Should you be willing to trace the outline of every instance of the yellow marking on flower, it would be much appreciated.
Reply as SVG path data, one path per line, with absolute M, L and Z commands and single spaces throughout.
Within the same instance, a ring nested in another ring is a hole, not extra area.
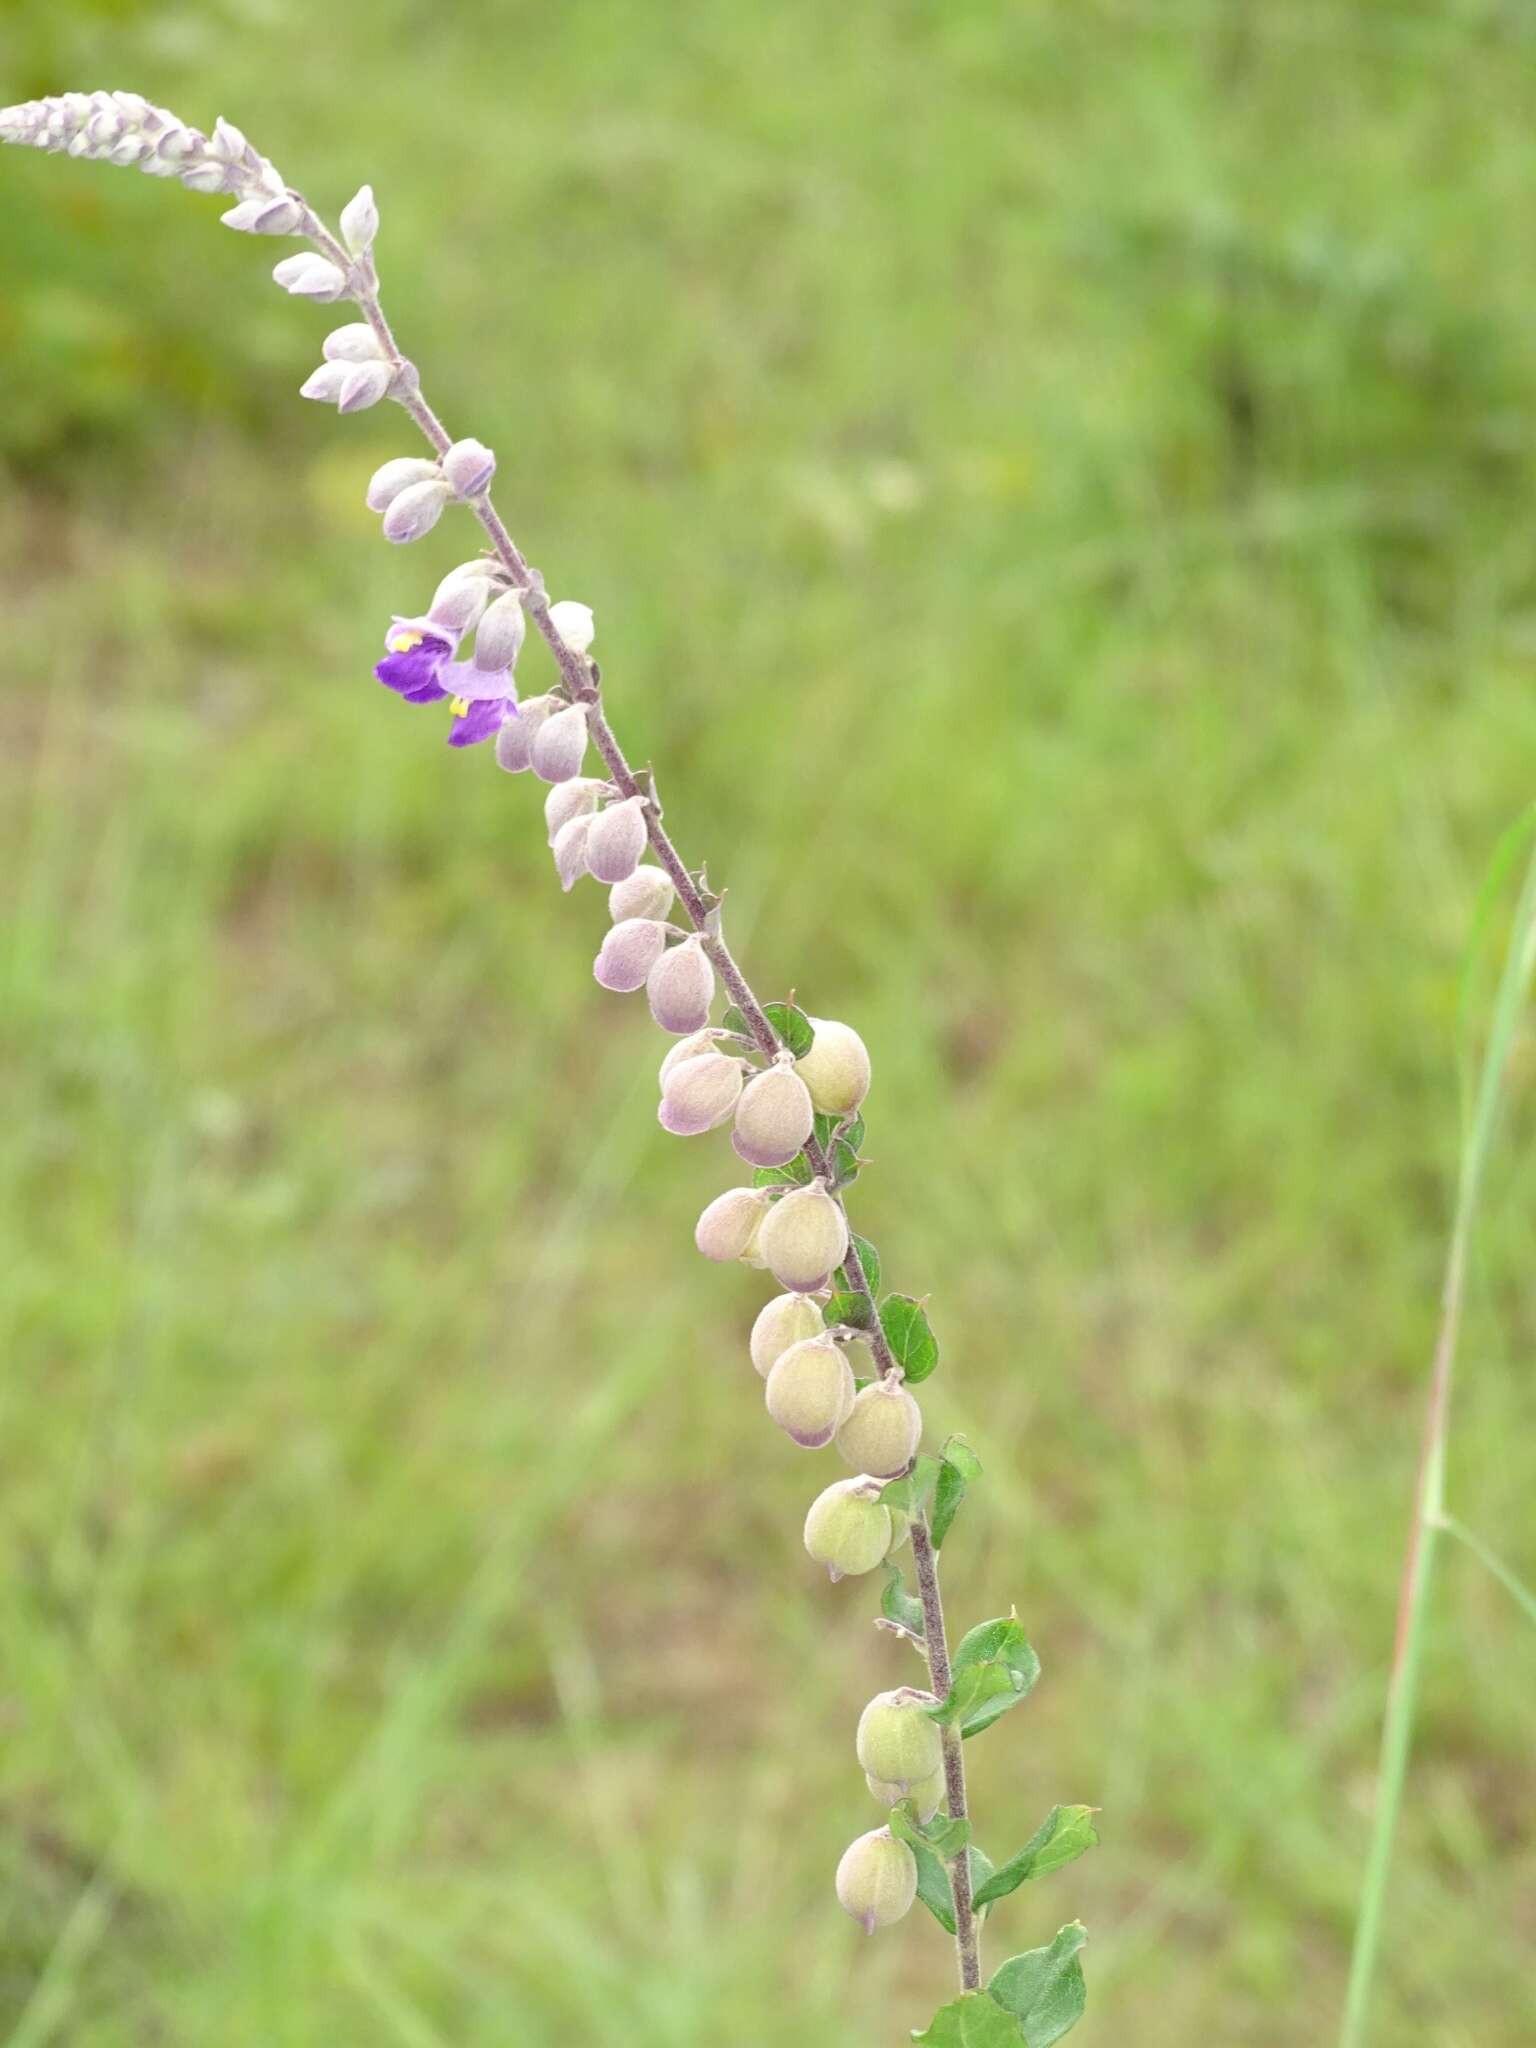
M 395 653 L 407 652 L 422 644 L 425 637 L 423 633 L 417 631 L 397 633 L 391 636 L 388 642 L 389 651 Z
M 456 696 L 451 699 L 450 709 L 454 719 L 466 717 L 470 709 L 470 700 L 461 696 Z

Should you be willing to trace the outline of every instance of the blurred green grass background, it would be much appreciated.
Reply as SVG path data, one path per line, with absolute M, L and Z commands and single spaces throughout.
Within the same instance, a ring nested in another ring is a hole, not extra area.
M 895 1285 L 931 1294 L 946 1358 L 925 1405 L 983 1449 L 988 1474 L 946 1557 L 960 1622 L 1018 1604 L 1046 1663 L 1038 1694 L 972 1757 L 982 1841 L 1001 1858 L 1058 1798 L 1101 1805 L 1104 1847 L 993 1915 L 994 1957 L 1089 1921 L 1089 2045 L 1328 2041 L 1340 2002 L 1454 1156 L 1456 977 L 1480 870 L 1534 782 L 1536 9 L 1468 0 L 1060 0 L 694 6 L 13 0 L 0 19 L 0 98 L 129 85 L 205 125 L 225 111 L 331 214 L 367 176 L 381 198 L 386 299 L 449 424 L 497 447 L 503 511 L 556 592 L 593 603 L 614 718 L 636 757 L 656 759 L 678 840 L 730 888 L 731 931 L 760 989 L 857 1022 L 876 1052 L 870 1153 L 856 1208 Z M 379 547 L 362 485 L 411 435 L 388 407 L 346 423 L 293 401 L 328 321 L 265 282 L 280 248 L 222 234 L 211 202 L 124 172 L 7 152 L 0 161 L 0 557 L 8 652 L 0 695 L 0 1528 L 1 2019 L 10 2048 L 791 2044 L 905 2039 L 949 1984 L 948 1945 L 929 1921 L 867 1944 L 829 1899 L 842 1844 L 874 1821 L 850 1751 L 862 1699 L 910 1675 L 861 1584 L 819 1584 L 798 1546 L 805 1500 L 835 1472 L 772 1433 L 742 1347 L 762 1287 L 694 1260 L 688 1234 L 730 1155 L 657 1134 L 649 1019 L 589 980 L 603 904 L 554 889 L 535 798 L 370 683 L 383 624 L 473 547 L 462 520 L 410 553 Z M 1378 2018 L 1381 2042 L 1512 2048 L 1536 2035 L 1533 1638 L 1505 1594 L 1458 1554 L 1443 1573 Z M 1452 1504 L 1533 1573 L 1529 1048 L 1484 1230 L 1455 1431 Z

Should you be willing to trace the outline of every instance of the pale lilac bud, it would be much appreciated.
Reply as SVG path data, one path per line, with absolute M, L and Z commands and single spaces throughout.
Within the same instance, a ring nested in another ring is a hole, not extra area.
M 658 1075 L 659 1085 L 664 1089 L 671 1072 L 686 1059 L 694 1058 L 705 1052 L 713 1051 L 723 1034 L 714 1028 L 704 1028 L 680 1038 L 670 1047 L 660 1064 Z
M 675 1135 L 689 1136 L 702 1134 L 729 1119 L 742 1088 L 741 1062 L 711 1050 L 679 1063 L 666 1078 L 657 1116 L 662 1128 Z
M 595 879 L 603 883 L 617 884 L 629 878 L 635 871 L 647 843 L 645 798 L 636 796 L 607 807 L 594 824 L 588 847 L 589 869 Z
M 580 877 L 586 873 L 586 843 L 592 820 L 591 814 L 582 814 L 569 820 L 556 836 L 553 846 L 554 859 L 562 890 L 568 893 Z
M 382 529 L 385 538 L 393 543 L 404 544 L 420 539 L 436 525 L 450 496 L 447 486 L 439 480 L 430 480 L 408 486 L 392 499 L 384 515 Z
M 575 704 L 554 712 L 539 729 L 533 740 L 531 762 L 534 773 L 547 783 L 563 781 L 579 772 L 587 749 L 588 735 L 585 705 Z
M 808 1087 L 816 1110 L 835 1116 L 847 1115 L 858 1108 L 867 1094 L 871 1076 L 870 1057 L 860 1036 L 850 1027 L 839 1022 L 810 1018 L 815 1037 L 811 1049 L 795 1063 L 797 1071 Z
M 300 395 L 315 401 L 334 404 L 339 400 L 348 370 L 348 365 L 325 363 L 315 369 L 300 388 Z
M 550 788 L 544 807 L 548 842 L 552 847 L 563 826 L 577 816 L 594 814 L 607 784 L 593 778 L 573 778 Z
M 878 1498 L 885 1482 L 864 1476 L 833 1483 L 818 1496 L 807 1513 L 803 1539 L 809 1556 L 827 1567 L 832 1580 L 867 1573 L 882 1561 L 892 1547 L 896 1531 L 891 1511 Z
M 378 232 L 380 219 L 371 186 L 365 184 L 342 210 L 339 221 L 343 240 L 350 253 L 355 257 L 361 257 L 369 251 Z
M 454 442 L 441 458 L 443 473 L 459 497 L 469 499 L 483 493 L 491 483 L 496 465 L 494 454 L 477 439 L 469 438 Z
M 357 322 L 341 326 L 327 335 L 322 346 L 322 353 L 327 360 L 359 363 L 384 359 L 384 349 L 372 328 L 365 323 Z
M 292 295 L 303 296 L 322 303 L 334 302 L 346 295 L 347 279 L 342 270 L 326 259 L 310 251 L 284 259 L 274 267 L 273 279 Z M 184 183 L 194 174 L 185 173 Z
M 915 1455 L 923 1428 L 920 1406 L 895 1376 L 875 1379 L 858 1392 L 849 1415 L 837 1432 L 837 1451 L 853 1469 L 874 1476 L 893 1477 L 905 1471 Z
M 942 1765 L 928 1777 L 909 1785 L 882 1780 L 870 1773 L 865 1773 L 868 1789 L 881 1805 L 890 1808 L 909 1798 L 914 1802 L 918 1822 L 925 1823 L 933 1817 L 946 1794 L 945 1774 Z
M 438 586 L 427 615 L 429 621 L 461 635 L 473 628 L 495 595 L 497 586 L 482 563 L 473 562 L 453 571 Z
M 348 414 L 368 408 L 382 400 L 388 394 L 393 374 L 392 368 L 386 361 L 347 364 L 338 402 L 339 413 Z
M 913 1850 L 885 1827 L 861 1836 L 846 1849 L 837 1867 L 835 1886 L 839 1903 L 870 1935 L 878 1928 L 898 1923 L 911 1909 L 917 1890 L 917 1865 Z
M 614 884 L 609 896 L 609 914 L 615 923 L 635 917 L 665 919 L 672 908 L 674 892 L 671 880 L 660 868 L 642 864 L 625 880 Z
M 518 705 L 514 714 L 503 725 L 495 743 L 496 758 L 499 766 L 509 773 L 526 772 L 531 765 L 531 750 L 533 741 L 542 725 L 554 711 L 558 700 L 551 696 L 545 695 L 524 700 Z
M 520 599 L 516 591 L 507 591 L 496 598 L 480 624 L 473 653 L 474 666 L 492 671 L 511 667 L 516 663 L 526 632 L 525 618 Z
M 765 1380 L 781 1356 L 793 1345 L 820 1335 L 825 1327 L 819 1304 L 804 1295 L 785 1292 L 765 1304 L 754 1321 L 750 1338 L 750 1353 L 753 1365 Z
M 845 1257 L 848 1246 L 847 1222 L 841 1207 L 819 1183 L 790 1190 L 777 1201 L 762 1227 L 761 1250 L 766 1263 L 782 1287 L 799 1292 L 811 1292 L 823 1286 Z
M 584 604 L 570 600 L 554 603 L 549 609 L 549 620 L 565 644 L 578 653 L 587 653 L 595 636 L 595 624 L 592 609 Z
M 594 976 L 601 986 L 615 992 L 633 992 L 643 986 L 651 969 L 666 944 L 666 928 L 660 922 L 642 919 L 629 919 L 614 925 L 607 933 L 594 963 Z
M 695 1241 L 699 1251 L 711 1261 L 722 1262 L 752 1257 L 766 1202 L 764 1191 L 748 1188 L 733 1188 L 720 1195 L 704 1209 L 696 1226 Z
M 285 235 L 297 232 L 303 219 L 302 207 L 294 200 L 285 195 L 280 197 L 264 196 L 243 201 L 220 216 L 222 223 L 237 231 L 262 234 Z M 141 153 L 146 145 L 134 142 L 135 154 Z
M 698 937 L 692 937 L 664 954 L 656 963 L 647 979 L 647 992 L 653 1018 L 663 1030 L 679 1036 L 701 1030 L 707 1023 L 715 985 L 714 972 Z
M 800 1446 L 814 1449 L 824 1447 L 850 1415 L 855 1397 L 853 1376 L 843 1353 L 826 1331 L 791 1345 L 778 1359 L 767 1376 L 765 1400 L 770 1417 Z
M 382 465 L 374 474 L 368 487 L 366 502 L 369 509 L 382 514 L 402 492 L 413 485 L 436 480 L 439 475 L 436 463 L 427 458 L 395 458 Z M 340 360 L 356 360 L 349 356 Z
M 943 1766 L 943 1749 L 940 1729 L 926 1711 L 937 1704 L 934 1694 L 906 1686 L 877 1694 L 864 1708 L 857 1727 L 856 1752 L 861 1769 L 879 1780 L 908 1786 L 926 1779 Z
M 737 1154 L 757 1167 L 782 1166 L 801 1152 L 813 1130 L 814 1116 L 810 1094 L 803 1081 L 789 1066 L 776 1064 L 756 1076 L 743 1093 L 736 1116 L 732 1142 Z
M 206 195 L 210 195 L 238 189 L 239 181 L 231 173 L 230 167 L 212 159 L 192 162 L 179 172 L 180 180 L 187 189 Z M 83 149 L 71 144 L 70 154 L 84 153 Z M 79 141 L 82 145 L 85 139 L 81 137 Z
M 246 154 L 249 146 L 243 133 L 220 115 L 216 120 L 209 144 L 211 154 L 229 164 L 238 163 Z

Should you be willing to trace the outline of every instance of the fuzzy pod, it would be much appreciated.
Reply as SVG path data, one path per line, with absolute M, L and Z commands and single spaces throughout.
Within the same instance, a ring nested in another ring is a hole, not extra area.
M 436 525 L 450 496 L 449 488 L 439 477 L 408 486 L 392 499 L 383 517 L 382 530 L 385 538 L 395 544 L 406 544 L 420 539 Z
M 674 899 L 673 883 L 662 869 L 643 864 L 625 879 L 613 885 L 609 898 L 610 918 L 616 923 L 632 917 L 664 919 L 669 915 Z
M 339 220 L 343 241 L 354 258 L 367 254 L 379 230 L 380 216 L 371 186 L 365 184 L 343 208 Z
M 856 1733 L 856 1751 L 860 1767 L 869 1775 L 888 1784 L 904 1786 L 904 1797 L 913 1785 L 927 1779 L 943 1765 L 942 1735 L 927 1711 L 937 1703 L 934 1695 L 907 1686 L 878 1694 L 863 1709 Z
M 418 484 L 435 481 L 439 476 L 437 464 L 424 458 L 396 458 L 382 465 L 371 477 L 366 497 L 367 507 L 377 513 L 384 513 L 403 491 Z
M 384 350 L 373 330 L 366 322 L 356 322 L 339 327 L 327 335 L 322 345 L 322 354 L 327 361 L 354 363 L 384 360 Z M 435 468 L 435 464 L 425 462 L 415 466 L 430 474 Z
M 885 1482 L 863 1475 L 829 1485 L 810 1505 L 804 1527 L 804 1544 L 809 1555 L 827 1568 L 832 1581 L 869 1572 L 883 1560 L 893 1546 L 896 1534 L 892 1512 L 878 1498 Z
M 339 267 L 315 253 L 307 252 L 284 259 L 275 266 L 272 274 L 275 282 L 292 295 L 307 297 L 321 303 L 335 302 L 346 294 L 347 282 L 345 274 Z
M 467 438 L 452 443 L 440 458 L 443 474 L 457 496 L 464 499 L 474 498 L 488 489 L 495 473 L 496 461 L 493 452 L 477 439 Z
M 369 408 L 388 396 L 394 372 L 388 362 L 374 361 L 347 365 L 337 401 L 339 413 L 347 415 Z
M 348 369 L 345 364 L 324 362 L 311 372 L 299 389 L 299 396 L 315 402 L 334 404 L 339 400 Z
M 284 235 L 298 233 L 304 213 L 299 203 L 285 196 L 264 196 L 242 201 L 219 216 L 223 224 L 236 231 L 263 234 Z
M 684 1061 L 717 1049 L 718 1042 L 725 1034 L 715 1028 L 707 1027 L 679 1038 L 669 1049 L 659 1066 L 658 1083 L 664 1090 L 670 1073 Z
M 601 986 L 615 992 L 633 992 L 644 985 L 649 972 L 665 946 L 666 930 L 663 924 L 652 920 L 630 919 L 612 927 L 605 937 L 594 964 L 594 976 Z
M 851 1411 L 855 1400 L 853 1377 L 843 1353 L 826 1332 L 792 1344 L 775 1363 L 766 1379 L 765 1400 L 769 1416 L 802 1448 L 820 1449 L 830 1442 Z
M 699 939 L 693 936 L 663 954 L 654 965 L 647 980 L 648 999 L 653 1017 L 662 1030 L 681 1036 L 702 1030 L 707 1023 L 715 989 L 715 973 Z
M 819 1183 L 807 1187 L 791 1189 L 778 1200 L 763 1226 L 760 1247 L 764 1260 L 782 1287 L 801 1293 L 812 1292 L 824 1285 L 848 1252 L 848 1226 L 842 1209 Z
M 496 597 L 479 623 L 472 658 L 476 668 L 494 672 L 515 666 L 525 638 L 527 624 L 518 593 L 509 590 Z
M 452 571 L 438 586 L 427 614 L 428 621 L 460 635 L 474 628 L 489 603 L 495 598 L 497 586 L 481 563 L 474 562 Z
M 792 1346 L 822 1334 L 825 1327 L 819 1305 L 805 1294 L 783 1293 L 766 1303 L 755 1319 L 749 1340 L 752 1363 L 759 1375 L 766 1379 L 782 1355 Z
M 554 711 L 540 727 L 534 738 L 530 759 L 534 774 L 546 782 L 561 782 L 579 773 L 588 745 L 587 715 L 585 705 L 573 704 Z
M 549 621 L 565 644 L 578 653 L 585 654 L 590 647 L 595 636 L 595 624 L 592 609 L 586 605 L 575 601 L 563 600 L 550 606 L 548 612 Z
M 685 1136 L 700 1135 L 726 1121 L 733 1112 L 742 1087 L 742 1074 L 740 1061 L 711 1050 L 679 1063 L 667 1076 L 657 1119 L 670 1134 Z
M 750 1258 L 761 1222 L 766 1199 L 762 1191 L 750 1188 L 732 1188 L 714 1199 L 703 1211 L 696 1226 L 695 1241 L 698 1250 L 708 1259 L 719 1262 Z
M 591 813 L 582 813 L 570 819 L 555 836 L 552 847 L 557 874 L 563 891 L 568 893 L 586 871 L 586 844 L 592 821 Z
M 606 807 L 595 823 L 589 840 L 588 857 L 590 873 L 600 882 L 616 885 L 626 880 L 635 872 L 647 843 L 645 799 L 638 795 Z
M 929 1777 L 910 1785 L 882 1780 L 866 1772 L 866 1783 L 873 1797 L 884 1807 L 891 1808 L 908 1797 L 913 1801 L 919 1823 L 926 1824 L 936 1813 L 946 1794 L 945 1774 L 942 1765 Z
M 552 786 L 545 801 L 544 810 L 549 845 L 553 846 L 559 833 L 570 820 L 578 816 L 595 814 L 605 785 L 596 779 L 576 777 Z
M 839 1903 L 870 1935 L 878 1928 L 898 1923 L 911 1910 L 917 1891 L 917 1863 L 911 1847 L 894 1836 L 887 1826 L 858 1837 L 845 1851 L 837 1867 L 835 1886 Z
M 523 700 L 502 727 L 495 745 L 497 765 L 509 773 L 525 772 L 530 768 L 532 743 L 543 723 L 552 715 L 557 700 L 547 695 Z
M 797 1156 L 813 1132 L 814 1114 L 811 1098 L 805 1083 L 790 1066 L 776 1064 L 756 1075 L 744 1091 L 737 1109 L 732 1141 L 736 1153 L 755 1167 L 781 1166 Z
M 846 1116 L 857 1110 L 867 1094 L 871 1078 L 870 1058 L 862 1040 L 852 1028 L 840 1022 L 809 1018 L 815 1037 L 810 1050 L 795 1062 L 796 1070 L 808 1087 L 816 1110 L 834 1116 Z
M 923 1424 L 919 1403 L 895 1377 L 874 1379 L 859 1391 L 846 1420 L 840 1425 L 836 1438 L 837 1451 L 855 1471 L 888 1478 L 905 1471 L 915 1455 Z

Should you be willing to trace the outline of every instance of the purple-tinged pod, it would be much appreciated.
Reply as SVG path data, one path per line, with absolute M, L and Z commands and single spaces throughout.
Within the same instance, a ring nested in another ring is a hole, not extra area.
M 595 822 L 589 839 L 588 858 L 590 871 L 596 880 L 612 885 L 625 881 L 635 872 L 647 843 L 645 799 L 638 795 L 606 807 Z
M 382 465 L 371 478 L 366 497 L 367 508 L 382 514 L 404 490 L 414 485 L 437 480 L 439 473 L 436 463 L 424 458 L 407 457 L 394 459 Z
M 221 223 L 236 231 L 261 234 L 286 235 L 299 232 L 303 217 L 301 205 L 285 195 L 277 196 L 263 196 L 242 201 L 221 215 Z
M 846 1463 L 859 1472 L 891 1478 L 905 1471 L 916 1453 L 923 1425 L 919 1404 L 896 1376 L 874 1379 L 858 1392 L 850 1413 L 837 1432 L 836 1447 Z
M 586 843 L 592 820 L 591 813 L 584 813 L 569 820 L 555 837 L 552 849 L 558 877 L 563 891 L 568 892 L 586 871 Z
M 481 621 L 477 632 L 473 655 L 475 666 L 493 671 L 514 666 L 525 640 L 526 620 L 518 593 L 509 590 L 496 597 Z
M 695 1235 L 696 1248 L 708 1259 L 719 1262 L 751 1258 L 762 1219 L 766 1198 L 761 1190 L 740 1187 L 728 1190 L 708 1204 L 698 1220 Z
M 866 1771 L 866 1783 L 871 1793 L 883 1807 L 892 1808 L 908 1797 L 913 1801 L 918 1822 L 925 1823 L 933 1817 L 946 1795 L 945 1774 L 941 1766 L 927 1778 L 909 1785 L 881 1780 Z
M 694 936 L 664 953 L 652 968 L 646 985 L 652 1015 L 662 1030 L 680 1036 L 697 1032 L 707 1025 L 715 987 L 714 971 L 698 937 Z
M 859 1837 L 845 1851 L 836 1870 L 835 1891 L 842 1908 L 862 1926 L 867 1934 L 900 1921 L 911 1909 L 917 1893 L 917 1863 L 912 1849 L 884 1826 Z
M 453 443 L 440 458 L 443 474 L 459 498 L 468 499 L 481 495 L 489 488 L 495 472 L 496 460 L 493 452 L 477 439 L 467 438 Z
M 716 1028 L 707 1027 L 679 1038 L 668 1050 L 660 1064 L 658 1075 L 659 1084 L 664 1090 L 670 1073 L 683 1061 L 717 1049 L 717 1044 L 724 1034 Z
M 338 409 L 344 416 L 365 409 L 379 402 L 388 394 L 394 373 L 391 365 L 382 361 L 349 364 L 338 396 Z
M 349 252 L 356 258 L 368 254 L 379 230 L 380 216 L 371 186 L 365 184 L 343 208 L 339 220 L 343 240 Z
M 667 1076 L 658 1110 L 658 1122 L 671 1134 L 683 1136 L 700 1135 L 730 1119 L 742 1087 L 741 1061 L 711 1050 L 679 1063 Z
M 929 1717 L 928 1710 L 937 1704 L 934 1694 L 905 1686 L 876 1695 L 864 1708 L 856 1732 L 856 1752 L 861 1769 L 882 1782 L 901 1785 L 905 1797 L 913 1785 L 926 1780 L 943 1765 L 942 1737 L 938 1725 Z
M 789 1190 L 776 1203 L 763 1225 L 760 1247 L 765 1263 L 783 1288 L 804 1293 L 813 1292 L 825 1285 L 848 1251 L 847 1221 L 840 1206 L 819 1183 Z
M 476 561 L 451 572 L 438 586 L 427 615 L 431 622 L 461 635 L 473 629 L 488 605 L 496 596 L 497 586 L 482 564 Z
M 841 1022 L 810 1018 L 815 1037 L 811 1049 L 796 1062 L 796 1070 L 809 1088 L 816 1110 L 835 1116 L 849 1115 L 860 1106 L 870 1087 L 871 1067 L 868 1051 L 858 1033 Z
M 594 779 L 578 777 L 551 787 L 544 806 L 548 842 L 552 847 L 563 826 L 577 816 L 595 814 L 606 784 Z
M 342 325 L 327 335 L 322 345 L 322 353 L 326 360 L 354 363 L 385 360 L 384 350 L 372 328 L 365 321 Z M 424 464 L 425 469 L 431 471 L 436 465 Z
M 863 1475 L 829 1485 L 811 1505 L 805 1521 L 804 1542 L 809 1556 L 826 1567 L 832 1580 L 866 1573 L 882 1562 L 895 1543 L 896 1533 L 892 1511 L 879 1500 L 885 1481 Z
M 273 268 L 274 281 L 292 295 L 301 296 L 323 303 L 335 302 L 347 294 L 347 279 L 345 273 L 336 265 L 315 253 L 307 252 L 284 259 Z
M 525 772 L 530 768 L 532 744 L 543 723 L 552 715 L 558 701 L 549 695 L 522 700 L 515 713 L 503 726 L 496 742 L 496 757 L 498 765 L 509 773 Z
M 765 1400 L 769 1416 L 802 1448 L 820 1449 L 830 1442 L 851 1411 L 855 1397 L 853 1377 L 842 1351 L 826 1331 L 791 1345 L 774 1364 L 766 1380 Z
M 745 1089 L 737 1109 L 732 1142 L 737 1154 L 755 1167 L 781 1166 L 797 1156 L 813 1132 L 814 1112 L 808 1088 L 790 1066 L 775 1064 L 757 1075 Z
M 750 1354 L 754 1368 L 765 1380 L 785 1352 L 792 1346 L 822 1334 L 825 1327 L 819 1304 L 807 1295 L 785 1292 L 766 1303 L 755 1319 L 749 1341 Z
M 651 968 L 666 945 L 666 928 L 661 922 L 631 918 L 613 926 L 605 937 L 594 964 L 594 976 L 601 986 L 615 992 L 634 992 L 644 985 Z
M 633 917 L 664 919 L 670 914 L 674 898 L 673 884 L 662 869 L 643 864 L 624 880 L 613 885 L 609 897 L 609 914 L 614 923 Z
M 587 715 L 585 705 L 573 704 L 557 710 L 543 724 L 535 736 L 531 756 L 531 765 L 536 776 L 547 782 L 560 782 L 579 773 L 588 745 Z
M 437 523 L 450 495 L 448 488 L 439 478 L 409 486 L 393 498 L 383 517 L 382 530 L 385 538 L 395 544 L 406 544 L 424 537 Z
M 347 365 L 326 362 L 317 367 L 300 387 L 300 396 L 313 401 L 330 404 L 338 403 L 347 373 Z

